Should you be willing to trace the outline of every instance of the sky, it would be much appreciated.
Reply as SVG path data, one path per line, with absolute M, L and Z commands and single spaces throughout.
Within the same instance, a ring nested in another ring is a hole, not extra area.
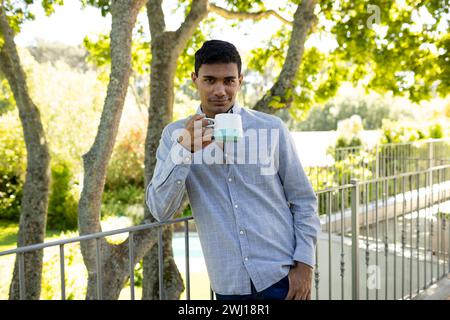
M 105 33 L 109 33 L 111 21 L 110 15 L 102 17 L 99 9 L 89 7 L 82 9 L 80 1 L 76 0 L 66 0 L 64 6 L 55 6 L 55 12 L 48 18 L 39 4 L 35 4 L 31 6 L 33 12 L 36 16 L 36 20 L 26 22 L 22 27 L 21 31 L 16 37 L 16 43 L 20 46 L 26 46 L 34 44 L 38 39 L 42 39 L 52 42 L 60 42 L 71 45 L 76 45 L 81 44 L 84 37 L 87 36 L 92 37 L 98 34 Z M 261 21 L 256 24 L 250 21 L 244 21 L 239 23 L 239 27 L 231 27 L 229 22 L 219 17 L 216 24 L 212 30 L 212 37 L 218 39 L 229 41 L 236 45 L 239 51 L 244 55 L 252 49 L 259 46 L 263 46 L 265 40 L 268 40 L 273 33 L 280 28 L 281 22 L 274 18 L 268 18 Z M 182 13 L 172 13 L 177 3 L 172 0 L 162 2 L 166 18 L 167 30 L 174 30 L 178 28 L 183 18 Z M 318 39 L 309 39 L 310 44 L 320 42 L 323 49 L 332 48 L 335 44 L 331 41 L 325 41 Z M 141 13 L 138 18 L 142 23 L 147 33 L 149 34 L 147 17 L 145 13 Z M 277 2 L 273 0 L 273 4 L 266 7 L 270 8 L 277 9 Z M 289 18 L 285 13 L 284 17 Z
M 21 31 L 16 37 L 16 43 L 21 46 L 26 46 L 32 44 L 38 39 L 43 39 L 53 42 L 60 42 L 71 45 L 76 45 L 81 44 L 83 39 L 86 35 L 90 35 L 104 32 L 110 30 L 111 21 L 110 17 L 101 17 L 100 10 L 90 7 L 81 10 L 81 1 L 69 0 L 62 6 L 56 6 L 55 11 L 50 17 L 45 16 L 44 12 L 40 5 L 35 5 L 31 6 L 32 12 L 36 15 L 36 19 L 25 23 L 22 27 Z

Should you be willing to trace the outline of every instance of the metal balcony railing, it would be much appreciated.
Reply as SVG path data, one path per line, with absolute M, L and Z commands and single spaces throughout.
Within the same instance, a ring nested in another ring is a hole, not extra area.
M 414 172 L 385 176 L 363 181 L 352 180 L 347 184 L 318 191 L 318 209 L 321 216 L 323 231 L 320 236 L 316 248 L 316 262 L 313 282 L 314 290 L 312 299 L 410 299 L 443 277 L 450 273 L 450 165 L 442 165 Z M 129 270 L 131 299 L 135 299 L 133 233 L 158 227 L 159 267 L 159 286 L 160 300 L 165 298 L 163 275 L 163 251 L 162 230 L 164 226 L 176 223 L 184 223 L 186 275 L 186 298 L 190 300 L 189 239 L 188 221 L 193 217 L 187 217 L 160 223 L 145 224 L 122 229 L 86 235 L 73 238 L 32 245 L 1 252 L 0 256 L 15 255 L 19 263 L 20 299 L 26 298 L 24 255 L 30 252 L 52 247 L 59 247 L 61 298 L 66 299 L 65 267 L 64 246 L 70 243 L 78 243 L 89 240 L 96 240 L 97 284 L 97 298 L 102 300 L 102 264 L 99 244 L 101 239 L 109 236 L 126 233 L 129 235 Z M 215 298 L 211 290 L 211 299 Z

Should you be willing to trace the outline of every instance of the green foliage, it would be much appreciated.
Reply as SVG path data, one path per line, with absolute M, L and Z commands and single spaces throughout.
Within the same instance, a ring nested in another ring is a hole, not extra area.
M 185 83 L 190 81 L 190 75 L 195 69 L 195 53 L 207 39 L 200 25 L 200 28 L 197 28 L 193 35 L 189 40 L 178 60 L 176 71 L 175 82 L 175 87 L 179 87 Z M 216 19 L 212 18 L 207 18 L 207 21 L 210 21 L 210 23 Z
M 15 112 L 10 112 L 0 117 L 0 219 L 19 220 L 23 186 L 25 178 L 25 170 L 26 154 L 22 128 Z
M 93 64 L 98 67 L 102 67 L 110 64 L 110 40 L 109 35 L 105 34 L 101 34 L 96 41 L 91 40 L 87 35 L 83 40 L 83 44 L 85 48 L 89 53 L 87 60 Z
M 444 131 L 441 124 L 437 123 L 436 124 L 432 124 L 429 128 L 429 137 L 433 139 L 439 139 L 444 138 Z
M 101 9 L 101 13 L 104 17 L 110 12 L 111 6 L 110 0 L 81 0 L 82 5 L 85 6 L 89 5 L 97 8 Z
M 251 11 L 255 9 L 260 10 L 264 10 L 264 4 L 262 0 L 226 0 L 227 3 L 230 8 L 239 11 Z
M 183 211 L 181 215 L 181 217 L 188 217 L 192 216 L 192 210 L 190 205 L 189 203 Z
M 67 229 L 76 228 L 76 220 L 78 195 L 77 180 L 81 170 L 81 154 L 88 149 L 96 131 L 100 108 L 103 98 L 96 76 L 92 71 L 80 70 L 72 69 L 62 61 L 58 60 L 39 64 L 26 50 L 18 50 L 26 73 L 31 96 L 40 109 L 43 125 L 48 138 L 52 160 L 51 167 L 53 184 L 50 190 L 48 226 L 56 228 Z M 3 114 L 0 119 L 0 214 L 2 218 L 19 220 L 21 196 L 25 179 L 26 155 L 22 126 L 15 107 L 14 110 Z M 47 83 L 58 83 L 57 91 Z M 8 88 L 5 83 L 0 83 L 5 86 L 0 91 L 6 92 Z
M 79 244 L 74 245 L 65 245 L 65 274 L 66 296 L 66 300 L 82 300 L 86 298 L 87 285 L 86 281 L 87 277 L 87 273 L 85 265 L 84 265 Z M 46 250 L 44 254 L 44 258 L 42 280 L 41 299 L 46 300 L 56 300 L 61 299 L 60 280 L 60 271 L 59 250 Z M 77 234 L 73 233 L 64 234 L 56 233 L 53 240 L 77 236 Z
M 400 143 L 405 142 L 411 142 L 427 138 L 426 134 L 424 133 L 423 129 L 415 127 L 402 124 L 388 119 L 384 119 L 383 122 L 382 131 L 381 144 Z
M 143 188 L 130 185 L 125 185 L 113 190 L 105 190 L 102 196 L 101 218 L 116 216 L 123 216 L 131 218 L 133 225 L 137 225 L 142 222 L 144 215 L 144 190 Z
M 78 206 L 78 193 L 77 188 L 78 186 L 74 180 L 74 176 L 72 170 L 67 162 L 61 161 L 59 163 L 53 160 L 53 164 L 51 168 L 52 179 L 51 192 L 49 200 L 47 224 L 47 228 L 57 230 L 74 230 L 77 228 Z
M 412 0 L 403 2 L 379 0 L 368 3 L 364 1 L 347 1 L 321 6 L 322 14 L 334 23 L 330 31 L 336 38 L 338 46 L 331 56 L 336 56 L 339 60 L 351 62 L 349 77 L 355 84 L 366 77 L 367 87 L 382 92 L 390 91 L 396 95 L 406 95 L 415 102 L 431 98 L 433 86 L 437 85 L 436 91 L 441 94 L 447 94 L 449 85 L 448 76 L 444 73 L 448 66 L 448 25 L 446 30 L 441 27 L 448 22 L 448 8 L 443 2 L 438 0 L 417 2 Z M 424 17 L 422 25 L 417 17 Z M 425 19 L 428 15 L 432 19 Z
M 21 202 L 25 179 L 26 157 L 26 153 L 22 129 L 21 125 L 15 112 L 4 115 L 0 118 L 0 218 L 18 221 L 20 216 Z M 47 224 L 49 228 L 61 230 L 75 229 L 77 226 L 77 209 L 78 193 L 74 179 L 73 173 L 70 168 L 68 163 L 63 161 L 57 162 L 52 158 L 51 166 L 52 178 L 51 191 L 49 201 Z
M 150 43 L 143 37 L 143 26 L 139 24 L 134 28 L 134 35 L 132 45 L 132 69 L 139 75 L 148 75 L 150 70 L 151 60 Z M 86 36 L 83 40 L 83 45 L 89 54 L 87 58 L 88 61 L 95 66 L 100 68 L 105 67 L 109 68 L 111 63 L 110 48 L 110 34 L 102 34 L 97 36 L 97 40 L 93 40 Z
M 108 169 L 105 190 L 114 190 L 122 187 L 126 185 L 131 185 L 143 188 L 144 184 L 143 178 L 144 174 L 144 154 L 145 132 L 140 128 L 134 128 L 124 135 L 124 138 L 116 143 Z
M 15 107 L 15 102 L 14 97 L 10 88 L 8 82 L 6 78 L 0 78 L 0 116 L 1 116 L 9 111 L 13 110 Z
M 356 136 L 354 136 L 349 139 L 346 138 L 342 136 L 341 136 L 337 139 L 335 148 L 342 148 L 357 147 L 362 146 L 362 142 L 360 138 Z
M 437 0 L 417 2 L 413 0 L 400 2 L 380 0 L 371 2 L 361 1 L 321 1 L 318 6 L 317 19 L 308 40 L 313 40 L 305 49 L 301 65 L 297 73 L 297 78 L 293 85 L 293 102 L 291 115 L 299 120 L 310 107 L 318 103 L 326 102 L 336 94 L 343 82 L 350 81 L 355 86 L 361 84 L 368 90 L 374 90 L 381 93 L 391 92 L 395 95 L 408 97 L 413 102 L 430 99 L 435 95 L 446 96 L 450 82 L 449 73 L 450 59 L 448 55 L 450 46 L 448 6 Z M 290 36 L 290 30 L 283 25 L 263 47 L 252 50 L 252 57 L 249 62 L 249 67 L 261 74 L 268 71 L 264 68 L 270 60 L 276 60 L 277 68 L 272 69 L 272 74 L 278 74 L 283 63 Z M 317 43 L 337 42 L 325 49 Z
M 252 49 L 250 53 L 251 57 L 248 63 L 248 68 L 252 70 L 256 71 L 262 74 L 266 71 L 265 66 L 269 63 L 269 59 L 275 62 L 275 67 L 276 71 L 281 70 L 287 51 L 290 34 L 288 27 L 282 26 L 280 30 L 275 33 L 266 43 L 263 48 L 258 48 Z
M 116 143 L 110 163 L 108 167 L 105 189 L 103 195 L 101 213 L 101 217 L 116 216 L 126 216 L 132 219 L 133 224 L 137 225 L 141 222 L 144 216 L 144 210 L 143 206 L 144 202 L 144 166 L 144 147 L 145 137 L 142 129 L 133 128 L 119 141 Z
M 82 65 L 76 68 L 71 67 L 62 59 L 50 62 L 38 63 L 28 50 L 19 50 L 23 66 L 27 76 L 27 82 L 31 96 L 39 109 L 49 145 L 52 158 L 63 159 L 69 163 L 75 175 L 79 174 L 82 169 L 81 155 L 88 151 L 92 144 L 96 133 L 103 103 L 105 96 L 106 87 L 97 78 L 97 73 L 93 70 L 88 70 Z M 82 52 L 77 59 L 81 58 L 86 52 Z
M 377 95 L 364 95 L 356 91 L 356 89 L 352 89 L 354 95 L 341 95 L 331 100 L 324 104 L 318 104 L 313 107 L 306 113 L 304 119 L 300 119 L 295 116 L 290 116 L 284 111 L 279 113 L 288 124 L 290 130 L 309 131 L 323 131 L 336 130 L 338 126 L 339 121 L 349 118 L 353 115 L 360 115 L 363 127 L 367 130 L 381 129 L 383 119 L 398 120 L 402 118 L 411 118 L 412 115 L 408 108 L 403 108 L 404 102 L 393 100 Z
M 10 25 L 16 34 L 20 32 L 20 27 L 24 22 L 35 19 L 35 15 L 31 12 L 30 7 L 36 1 L 32 0 L 3 0 L 2 5 L 5 9 L 8 19 Z M 54 11 L 56 5 L 63 5 L 65 0 L 40 0 L 41 5 L 45 12 L 47 16 L 51 15 Z

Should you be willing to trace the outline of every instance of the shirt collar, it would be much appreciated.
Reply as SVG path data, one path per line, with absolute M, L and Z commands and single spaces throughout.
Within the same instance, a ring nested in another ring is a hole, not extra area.
M 229 109 L 227 113 L 232 113 L 239 114 L 242 108 L 239 104 L 235 101 L 234 105 Z M 201 114 L 203 113 L 201 107 L 201 105 L 199 105 L 196 112 L 197 114 Z

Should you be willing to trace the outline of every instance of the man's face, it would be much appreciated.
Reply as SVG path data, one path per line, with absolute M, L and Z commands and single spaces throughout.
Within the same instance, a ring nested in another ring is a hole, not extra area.
M 213 117 L 217 114 L 227 112 L 232 105 L 234 104 L 236 95 L 239 90 L 244 76 L 239 75 L 237 63 L 218 63 L 216 64 L 202 64 L 200 67 L 197 75 L 193 72 L 191 77 L 198 91 L 200 98 L 203 111 L 208 117 Z

